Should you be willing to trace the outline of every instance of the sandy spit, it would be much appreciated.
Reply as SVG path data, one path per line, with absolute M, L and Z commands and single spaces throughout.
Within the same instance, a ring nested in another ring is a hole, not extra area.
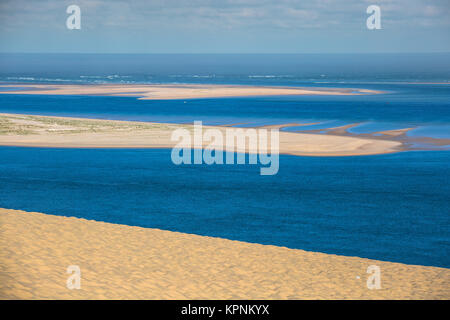
M 119 121 L 56 117 L 23 115 L 15 114 L 0 114 L 0 145 L 7 146 L 82 148 L 173 148 L 177 142 L 170 139 L 174 129 L 184 128 L 193 134 L 193 125 L 185 124 L 152 123 L 125 121 Z M 339 156 L 368 155 L 397 152 L 404 150 L 402 142 L 385 139 L 378 139 L 342 136 L 343 135 L 327 135 L 307 133 L 279 132 L 279 153 L 303 156 Z M 218 127 L 203 126 L 203 129 L 214 128 L 220 130 L 225 138 L 228 127 Z M 227 151 L 249 152 L 248 144 L 246 148 L 226 149 Z M 203 148 L 210 145 L 209 141 L 204 141 Z M 218 145 L 211 145 L 219 149 L 223 149 Z
M 0 209 L 0 298 L 5 299 L 450 299 L 450 269 L 410 265 L 319 253 L 173 232 L 92 221 L 81 219 L 4 209 Z M 368 277 L 367 267 L 375 264 L 381 268 L 381 289 L 368 290 L 366 282 Z M 81 273 L 81 288 L 69 290 L 66 285 L 69 275 L 66 268 L 71 265 L 79 266 Z
M 98 95 L 139 97 L 141 99 L 159 100 L 174 99 L 187 99 L 210 98 L 264 96 L 312 95 L 350 95 L 373 94 L 381 93 L 379 91 L 364 89 L 334 88 L 309 88 L 265 86 L 227 85 L 187 84 L 100 84 L 92 85 L 88 84 L 82 85 L 56 84 L 8 84 L 1 87 L 14 88 L 20 88 L 19 92 L 15 90 L 0 91 L 0 94 L 33 94 L 56 95 Z

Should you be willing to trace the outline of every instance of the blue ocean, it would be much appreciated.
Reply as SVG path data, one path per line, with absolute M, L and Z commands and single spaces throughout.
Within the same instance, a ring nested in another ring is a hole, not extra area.
M 78 217 L 116 223 L 169 230 L 300 249 L 413 264 L 450 267 L 450 152 L 445 147 L 440 151 L 415 151 L 384 155 L 352 157 L 308 157 L 280 156 L 280 170 L 276 176 L 260 176 L 257 165 L 173 165 L 169 150 L 77 149 L 60 149 L 0 147 L 0 207 Z M 325 128 L 358 122 L 362 124 L 351 129 L 355 134 L 414 127 L 408 134 L 420 137 L 450 138 L 450 54 L 416 55 L 59 55 L 0 54 L 0 84 L 27 83 L 204 83 L 361 88 L 381 90 L 384 94 L 353 96 L 321 96 L 208 99 L 161 101 L 140 100 L 130 97 L 25 95 L 19 93 L 0 95 L 0 112 L 127 120 L 184 123 L 201 120 L 206 124 L 238 124 L 245 126 L 268 124 L 320 122 L 315 128 Z M 285 130 L 299 130 L 292 126 Z

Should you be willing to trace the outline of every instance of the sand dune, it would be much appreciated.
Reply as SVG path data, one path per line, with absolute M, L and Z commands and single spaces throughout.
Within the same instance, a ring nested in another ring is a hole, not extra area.
M 170 140 L 172 132 L 178 128 L 184 128 L 192 132 L 193 125 L 135 122 L 52 117 L 6 114 L 0 114 L 0 145 L 9 146 L 56 147 L 93 148 L 172 148 L 176 143 Z M 280 132 L 280 139 L 279 152 L 283 154 L 314 156 L 340 156 L 377 154 L 395 152 L 402 150 L 403 146 L 401 142 L 377 139 L 341 136 L 284 132 Z M 225 134 L 226 127 L 214 127 Z M 247 152 L 250 150 L 237 148 L 237 152 Z M 213 128 L 204 125 L 204 129 Z M 204 147 L 208 144 L 205 142 Z
M 0 91 L 0 94 L 34 94 L 57 95 L 94 95 L 127 96 L 138 97 L 141 99 L 162 100 L 169 99 L 184 99 L 207 98 L 259 96 L 305 95 L 347 95 L 376 94 L 381 92 L 375 90 L 363 89 L 339 88 L 310 88 L 263 86 L 192 84 L 168 84 L 164 85 L 160 84 L 108 84 L 86 85 L 50 84 L 16 84 L 12 85 L 2 85 L 2 87 L 21 89 L 18 91 Z
M 10 210 L 0 208 L 0 298 L 5 299 L 450 299 L 450 269 L 409 265 L 311 252 L 180 233 L 99 222 L 80 219 Z M 369 264 L 381 267 L 381 289 L 368 289 L 366 283 L 368 275 L 366 271 Z M 66 272 L 69 265 L 78 265 L 81 272 L 81 289 L 70 290 L 65 286 L 69 276 Z

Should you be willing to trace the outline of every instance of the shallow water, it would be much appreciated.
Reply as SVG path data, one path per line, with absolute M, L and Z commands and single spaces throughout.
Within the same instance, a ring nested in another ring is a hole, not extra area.
M 391 130 L 405 129 L 405 127 L 400 124 L 396 123 L 376 122 L 366 122 L 359 125 L 349 128 L 347 131 L 351 133 L 362 134 L 370 134 L 382 131 Z
M 424 137 L 439 138 L 450 139 L 450 125 L 435 125 L 431 126 L 419 126 L 419 127 L 407 132 L 407 136 L 415 136 Z

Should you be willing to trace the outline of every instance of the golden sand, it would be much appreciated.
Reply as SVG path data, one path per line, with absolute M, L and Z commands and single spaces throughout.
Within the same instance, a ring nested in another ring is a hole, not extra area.
M 151 123 L 70 118 L 6 114 L 0 114 L 0 145 L 9 146 L 96 148 L 173 148 L 177 142 L 171 140 L 171 133 L 178 128 L 185 128 L 193 133 L 193 125 L 158 123 Z M 305 133 L 279 132 L 279 153 L 284 154 L 311 156 L 342 156 L 378 154 L 395 152 L 403 150 L 403 143 L 388 139 L 351 137 L 339 135 L 326 135 Z M 225 135 L 226 127 L 217 127 L 203 126 L 204 129 L 215 128 L 219 130 Z M 248 152 L 248 149 L 237 149 L 238 152 Z M 203 147 L 207 145 L 206 141 Z
M 56 95 L 98 95 L 139 97 L 141 99 L 161 100 L 170 99 L 185 99 L 208 98 L 233 97 L 270 96 L 309 95 L 349 95 L 376 94 L 381 92 L 367 89 L 333 88 L 309 88 L 265 86 L 227 85 L 187 84 L 169 84 L 165 85 L 159 84 L 132 84 L 103 84 L 93 85 L 41 84 L 16 84 L 14 85 L 2 85 L 2 87 L 13 88 L 21 88 L 21 91 L 0 91 L 0 94 L 33 94 Z
M 105 223 L 81 219 L 4 209 L 0 209 L 0 298 L 5 299 L 450 299 L 450 269 L 410 265 L 305 251 L 160 230 Z M 367 267 L 375 264 L 381 268 L 381 289 L 368 290 L 366 282 L 368 277 Z M 81 289 L 67 289 L 66 282 L 69 276 L 66 269 L 71 265 L 79 266 L 81 273 Z

